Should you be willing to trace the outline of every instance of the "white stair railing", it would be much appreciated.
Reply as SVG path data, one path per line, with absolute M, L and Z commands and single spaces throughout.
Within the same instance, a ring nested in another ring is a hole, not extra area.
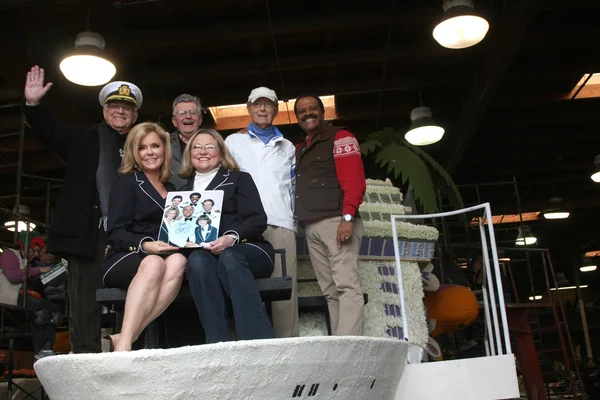
M 398 220 L 420 220 L 447 217 L 470 213 L 480 212 L 479 225 L 482 255 L 484 265 L 483 288 L 483 300 L 486 336 L 486 355 L 491 356 L 512 354 L 502 283 L 494 230 L 493 226 L 491 208 L 489 203 L 482 204 L 458 210 L 434 214 L 412 215 L 391 215 L 396 267 L 398 272 L 400 302 L 402 315 L 403 329 L 405 336 L 404 340 L 408 340 L 408 323 L 404 293 L 397 224 Z M 494 264 L 490 266 L 490 258 Z M 487 225 L 487 236 L 485 226 Z M 491 258 L 489 253 L 491 248 Z

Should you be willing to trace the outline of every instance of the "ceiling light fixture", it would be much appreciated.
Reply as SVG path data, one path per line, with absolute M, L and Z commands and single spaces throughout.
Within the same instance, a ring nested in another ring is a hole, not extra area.
M 409 130 L 405 135 L 405 139 L 412 145 L 420 146 L 432 144 L 438 142 L 444 134 L 445 129 L 436 124 L 432 117 L 432 113 L 430 108 L 421 106 L 412 110 L 410 116 L 412 123 Z
M 473 11 L 474 3 L 472 0 L 447 0 L 443 2 L 444 18 L 433 30 L 433 37 L 441 46 L 451 49 L 460 49 L 470 47 L 482 41 L 486 35 L 489 29 L 489 24 L 486 20 Z
M 537 238 L 531 233 L 531 229 L 528 225 L 524 225 L 519 227 L 519 232 L 518 236 L 516 240 L 516 245 L 520 246 L 529 245 L 535 244 L 537 242 Z
M 555 207 L 557 208 L 553 208 L 546 210 L 542 211 L 542 216 L 546 219 L 565 219 L 570 216 L 570 212 L 560 207 Z M 563 198 L 558 197 L 552 197 L 549 201 L 554 204 L 561 203 Z
M 577 289 L 577 286 L 566 286 L 564 287 L 559 287 L 558 286 L 558 290 L 570 290 Z M 578 287 L 582 289 L 588 287 L 588 285 L 581 285 Z M 553 287 L 549 289 L 552 291 L 553 291 L 557 290 L 557 288 Z
M 498 249 L 497 251 L 498 261 L 501 262 L 510 262 L 511 260 L 510 256 L 506 253 L 508 252 L 503 249 Z
M 542 299 L 542 295 L 537 295 L 533 296 L 530 296 L 529 299 L 531 301 L 536 300 L 540 300 Z
M 583 257 L 582 260 L 582 266 L 580 267 L 580 271 L 583 272 L 589 272 L 594 271 L 598 268 L 590 257 Z
M 111 80 L 116 73 L 116 68 L 113 63 L 106 58 L 102 51 L 105 47 L 105 42 L 102 36 L 98 33 L 86 31 L 78 34 L 75 41 L 75 51 L 70 55 L 63 59 L 60 64 L 60 68 L 65 77 L 70 81 L 76 84 L 84 86 L 97 86 L 105 84 Z
M 4 223 L 5 228 L 13 233 L 15 230 L 15 225 L 16 221 L 12 220 L 13 221 L 8 221 Z M 17 227 L 19 232 L 22 232 L 27 231 L 27 223 L 23 221 L 18 221 Z M 30 222 L 29 225 L 29 230 L 32 231 L 36 228 L 36 224 Z
M 596 170 L 595 171 L 591 176 L 591 178 L 594 182 L 599 183 L 600 183 L 600 155 L 596 155 L 594 159 L 594 162 L 596 166 Z

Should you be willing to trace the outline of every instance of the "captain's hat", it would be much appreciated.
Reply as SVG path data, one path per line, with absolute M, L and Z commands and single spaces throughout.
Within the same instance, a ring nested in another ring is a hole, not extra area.
M 123 81 L 113 81 L 104 86 L 100 92 L 99 97 L 99 102 L 103 107 L 107 102 L 112 100 L 116 101 L 118 100 L 132 103 L 137 109 L 141 108 L 143 101 L 143 96 L 139 87 L 132 83 Z

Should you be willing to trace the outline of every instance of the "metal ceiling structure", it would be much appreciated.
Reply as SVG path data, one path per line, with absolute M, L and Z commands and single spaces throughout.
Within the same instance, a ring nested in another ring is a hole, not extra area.
M 62 56 L 72 47 L 75 35 L 87 27 L 102 34 L 118 71 L 114 79 L 134 81 L 145 93 L 139 121 L 159 120 L 170 130 L 170 102 L 182 92 L 198 95 L 206 106 L 244 103 L 251 89 L 264 84 L 276 90 L 283 98 L 309 91 L 324 95 L 335 94 L 339 123 L 348 126 L 361 140 L 378 127 L 392 127 L 404 131 L 410 124 L 409 112 L 419 104 L 419 92 L 446 131 L 443 140 L 424 149 L 445 166 L 459 184 L 488 183 L 518 179 L 523 212 L 543 210 L 554 195 L 561 196 L 572 217 L 563 221 L 535 221 L 530 224 L 542 247 L 549 248 L 557 259 L 556 268 L 570 273 L 575 258 L 585 250 L 600 249 L 597 226 L 600 221 L 599 186 L 590 180 L 594 156 L 600 152 L 600 98 L 570 99 L 571 90 L 584 74 L 600 71 L 599 2 L 595 0 L 478 0 L 476 9 L 491 22 L 488 37 L 472 48 L 451 51 L 436 44 L 431 31 L 442 15 L 442 0 L 349 2 L 325 0 L 314 6 L 290 0 L 263 0 L 204 2 L 192 1 L 0 0 L 0 205 L 10 210 L 15 205 L 20 143 L 21 116 L 17 104 L 21 101 L 26 71 L 34 64 L 44 67 L 54 85 L 46 99 L 57 119 L 71 125 L 96 123 L 101 117 L 97 96 L 99 88 L 78 86 L 66 80 L 57 68 Z M 44 221 L 55 200 L 61 183 L 50 184 L 50 204 L 45 200 L 49 185 L 38 177 L 64 178 L 64 162 L 45 148 L 25 126 L 22 163 L 21 203 L 32 207 L 32 218 Z M 506 208 L 506 190 L 496 185 L 483 198 L 496 211 L 517 212 Z M 300 128 L 291 124 L 281 127 L 287 137 L 295 143 L 301 139 Z M 476 195 L 464 192 L 465 203 L 474 203 Z M 215 123 L 208 112 L 204 117 L 204 125 Z M 4 232 L 0 232 L 0 240 L 9 241 Z

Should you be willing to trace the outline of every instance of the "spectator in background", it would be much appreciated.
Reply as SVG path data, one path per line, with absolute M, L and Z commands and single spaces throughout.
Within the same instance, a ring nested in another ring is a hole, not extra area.
M 63 316 L 58 306 L 46 299 L 32 297 L 28 291 L 28 297 L 26 302 L 27 309 L 33 312 L 32 319 L 32 338 L 36 360 L 55 354 L 53 347 L 55 341 L 56 327 L 61 323 Z M 25 249 L 20 241 L 20 249 L 6 249 L 0 256 L 0 303 L 15 305 L 23 304 L 23 295 L 22 287 L 24 280 L 24 270 L 27 264 L 25 257 Z M 28 270 L 28 279 L 38 279 L 41 274 L 50 270 L 50 266 L 42 267 L 36 267 L 30 266 Z M 34 238 L 30 246 L 30 260 L 35 256 L 36 249 L 44 248 L 44 244 L 41 238 Z

